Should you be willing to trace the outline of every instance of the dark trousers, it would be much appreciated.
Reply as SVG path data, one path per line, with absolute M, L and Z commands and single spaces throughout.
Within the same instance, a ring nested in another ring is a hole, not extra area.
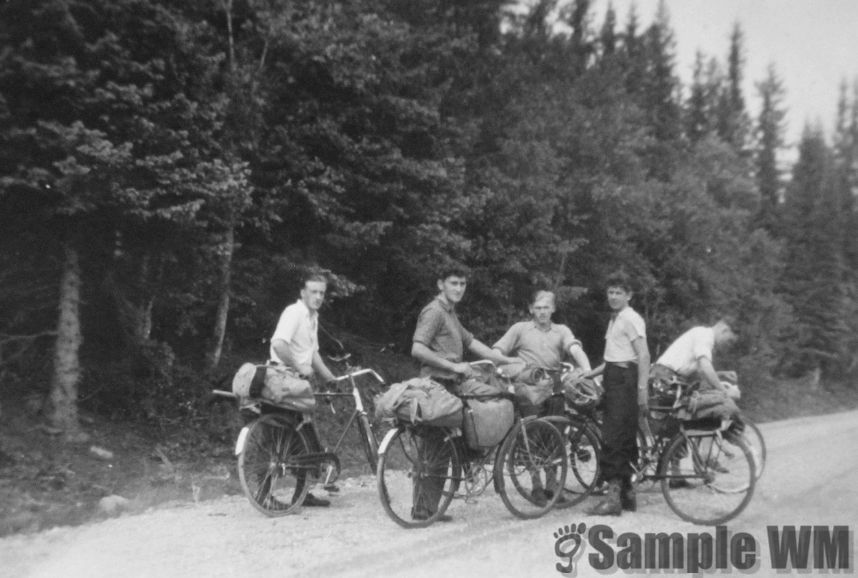
M 451 457 L 447 452 L 447 447 L 444 442 L 447 434 L 442 428 L 430 427 L 421 427 L 417 436 L 418 458 L 419 465 L 422 471 L 421 476 L 414 479 L 413 486 L 413 506 L 412 515 L 427 517 L 436 512 L 443 493 Z M 458 382 L 455 378 L 446 379 L 433 376 L 430 378 L 442 385 L 451 393 L 455 393 Z
M 421 474 L 426 477 L 415 478 L 413 485 L 413 515 L 428 517 L 436 512 L 443 493 L 450 461 L 450 457 L 446 450 L 449 446 L 444 443 L 446 432 L 440 428 L 427 427 L 421 429 L 420 435 L 417 440 L 418 450 L 418 460 L 423 470 Z
M 638 407 L 637 400 L 637 365 L 625 367 L 607 363 L 604 372 L 603 386 L 604 390 L 602 434 L 603 444 L 601 462 L 602 476 L 606 481 L 617 480 L 627 483 L 633 472 L 631 465 L 637 453 L 636 440 Z

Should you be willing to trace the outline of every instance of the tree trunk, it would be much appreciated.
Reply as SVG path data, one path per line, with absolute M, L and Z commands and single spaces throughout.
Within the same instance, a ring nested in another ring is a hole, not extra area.
M 86 437 L 80 429 L 77 404 L 78 384 L 81 375 L 79 353 L 82 342 L 80 319 L 81 268 L 76 249 L 67 245 L 65 249 L 65 259 L 60 289 L 58 322 L 54 358 L 54 366 L 48 408 L 48 418 L 52 425 L 63 430 L 68 440 L 81 441 Z
M 220 362 L 228 317 L 230 301 L 231 275 L 231 267 L 234 250 L 234 226 L 230 226 L 225 233 L 219 248 L 220 257 L 219 262 L 218 288 L 219 294 L 214 326 L 209 348 L 206 354 L 206 367 L 209 372 L 213 372 Z

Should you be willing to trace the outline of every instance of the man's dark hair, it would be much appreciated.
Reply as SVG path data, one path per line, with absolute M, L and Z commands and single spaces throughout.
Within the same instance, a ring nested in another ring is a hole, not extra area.
M 617 287 L 629 293 L 634 293 L 630 277 L 623 271 L 617 271 L 608 276 L 605 284 L 606 288 Z
M 467 279 L 469 275 L 469 270 L 464 265 L 458 264 L 450 264 L 438 269 L 438 273 L 436 277 L 438 280 L 443 281 L 450 277 L 459 277 Z

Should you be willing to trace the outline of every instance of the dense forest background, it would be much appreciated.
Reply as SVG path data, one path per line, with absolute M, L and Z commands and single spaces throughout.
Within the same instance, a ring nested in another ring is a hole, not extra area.
M 725 312 L 736 316 L 740 340 L 722 363 L 740 369 L 747 389 L 764 376 L 814 375 L 842 381 L 858 368 L 858 89 L 831 87 L 840 104 L 833 135 L 808 125 L 792 155 L 785 141 L 785 88 L 773 64 L 752 95 L 743 94 L 745 34 L 737 23 L 721 56 L 699 55 L 692 83 L 684 87 L 675 71 L 673 30 L 664 7 L 645 26 L 636 11 L 594 18 L 589 0 L 574 0 L 560 8 L 545 0 L 523 15 L 505 0 L 7 0 L 0 4 L 0 389 L 34 397 L 54 426 L 73 436 L 79 429 L 78 406 L 121 416 L 181 416 L 205 388 L 204 379 L 233 371 L 235 357 L 264 358 L 268 337 L 282 308 L 297 297 L 299 275 L 311 266 L 327 269 L 333 281 L 322 321 L 330 332 L 376 343 L 408 344 L 418 310 L 435 293 L 434 274 L 445 262 L 462 262 L 473 272 L 461 316 L 482 340 L 490 343 L 526 312 L 527 297 L 536 288 L 552 288 L 559 294 L 558 320 L 571 325 L 593 360 L 600 359 L 607 312 L 602 287 L 607 274 L 622 268 L 638 282 L 633 304 L 648 321 L 650 348 L 657 353 L 685 328 Z

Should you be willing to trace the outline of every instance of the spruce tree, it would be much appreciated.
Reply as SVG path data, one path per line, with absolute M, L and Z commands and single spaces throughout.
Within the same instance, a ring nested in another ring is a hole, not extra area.
M 756 85 L 761 101 L 756 130 L 756 179 L 761 198 L 759 216 L 759 223 L 771 233 L 778 234 L 782 189 L 782 183 L 779 164 L 779 153 L 782 153 L 785 145 L 785 124 L 786 112 L 783 106 L 785 91 L 783 84 L 773 65 L 769 65 L 765 79 Z

